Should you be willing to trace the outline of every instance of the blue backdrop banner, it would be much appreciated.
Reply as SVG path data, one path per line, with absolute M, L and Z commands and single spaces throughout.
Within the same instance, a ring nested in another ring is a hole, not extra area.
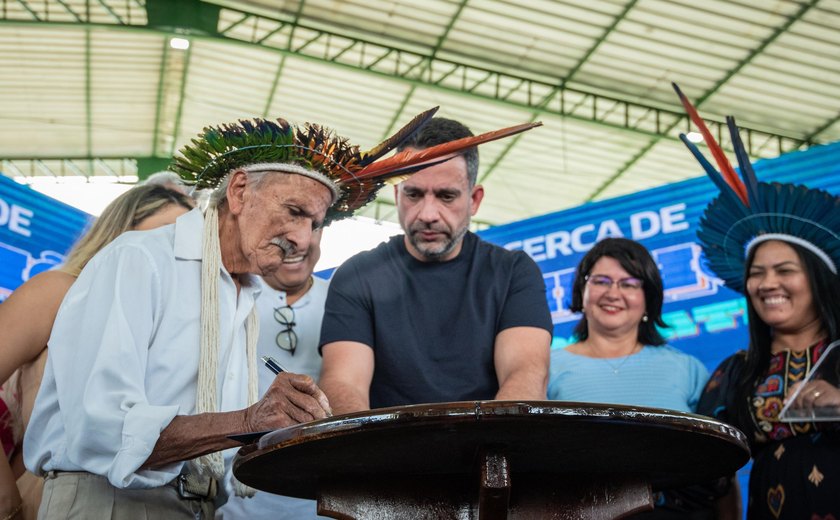
M 479 233 L 485 239 L 511 249 L 525 250 L 538 264 L 544 274 L 548 300 L 555 326 L 553 348 L 559 348 L 572 341 L 572 330 L 579 317 L 569 311 L 571 296 L 570 290 L 575 268 L 581 258 L 599 239 L 610 236 L 620 236 L 635 239 L 647 247 L 657 262 L 663 277 L 665 292 L 664 318 L 670 327 L 663 331 L 670 344 L 696 356 L 712 371 L 727 355 L 747 347 L 746 310 L 743 296 L 727 288 L 707 268 L 695 234 L 699 219 L 706 206 L 719 192 L 712 182 L 705 176 L 621 197 L 587 204 L 571 209 L 485 230 Z M 840 194 L 840 142 L 757 162 L 755 168 L 758 178 L 763 181 L 791 182 L 824 189 L 834 194 Z
M 26 186 L 17 183 L 4 175 L 0 175 L 0 302 L 4 301 L 15 288 L 35 275 L 63 262 L 65 255 L 75 241 L 85 229 L 91 217 L 83 212 L 37 192 Z

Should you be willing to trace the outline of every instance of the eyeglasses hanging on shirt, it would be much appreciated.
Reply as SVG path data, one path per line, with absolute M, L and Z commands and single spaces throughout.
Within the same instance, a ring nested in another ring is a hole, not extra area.
M 274 313 L 274 318 L 283 328 L 276 336 L 276 343 L 279 348 L 290 353 L 290 355 L 294 355 L 297 346 L 298 338 L 293 329 L 295 325 L 295 314 L 294 310 L 291 306 L 287 306 L 275 308 Z

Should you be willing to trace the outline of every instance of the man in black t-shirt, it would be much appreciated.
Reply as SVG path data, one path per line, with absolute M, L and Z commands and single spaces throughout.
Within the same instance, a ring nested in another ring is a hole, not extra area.
M 552 325 L 542 276 L 536 264 L 522 251 L 508 251 L 486 242 L 467 230 L 484 196 L 483 186 L 477 185 L 478 153 L 474 148 L 457 157 L 415 174 L 394 189 L 399 218 L 404 234 L 350 259 L 336 271 L 331 283 L 322 327 L 321 344 L 323 361 L 320 384 L 336 413 L 416 403 L 490 399 L 513 400 L 545 399 Z M 434 118 L 404 147 L 422 149 L 473 134 L 463 125 L 453 120 Z

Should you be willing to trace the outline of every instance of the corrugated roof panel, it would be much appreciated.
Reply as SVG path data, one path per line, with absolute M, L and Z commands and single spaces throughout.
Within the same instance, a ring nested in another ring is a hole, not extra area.
M 321 24 L 355 32 L 377 34 L 380 38 L 409 41 L 431 48 L 435 46 L 443 27 L 447 25 L 457 10 L 457 3 L 440 0 L 427 0 L 421 3 L 410 1 L 377 1 L 375 5 L 363 0 L 349 0 L 338 2 L 327 0 L 307 0 L 302 13 L 304 21 L 310 19 Z
M 784 23 L 788 17 L 794 15 L 800 8 L 802 2 L 795 0 L 773 0 L 762 2 L 752 2 L 748 0 L 707 0 L 699 5 L 692 0 L 677 0 L 673 1 L 657 0 L 667 12 L 671 13 L 671 6 L 665 5 L 670 3 L 675 10 L 679 5 L 696 10 L 696 16 L 706 16 L 724 19 L 739 20 L 759 26 L 775 27 Z
M 91 51 L 90 80 L 92 138 L 95 148 L 110 152 L 102 155 L 148 156 L 152 154 L 152 143 L 157 105 L 157 86 L 161 64 L 161 48 L 168 40 L 157 35 L 106 30 L 91 31 Z
M 0 26 L 0 121 L 0 154 L 5 157 L 52 156 L 77 156 L 87 148 L 86 135 L 84 32 L 76 29 L 51 30 L 45 27 L 33 26 Z
M 651 151 L 636 162 L 625 173 L 598 196 L 598 200 L 624 195 L 652 187 L 658 186 L 692 177 L 703 175 L 703 170 L 683 144 L 669 141 L 661 141 L 655 145 Z M 700 147 L 704 154 L 712 161 L 711 155 L 705 147 Z M 736 165 L 734 154 L 729 154 L 730 160 Z
M 180 92 L 175 92 L 181 108 L 176 107 L 169 116 L 179 125 L 174 135 L 177 149 L 207 126 L 230 122 L 240 119 L 263 115 L 279 58 L 272 52 L 249 46 L 232 46 L 205 40 L 193 41 L 186 66 L 188 70 L 187 81 L 183 88 L 183 99 Z M 179 111 L 182 119 L 177 120 Z M 179 83 L 172 87 L 177 90 Z
M 332 67 L 324 64 L 289 58 L 286 62 L 272 104 L 272 112 L 298 123 L 313 122 L 328 126 L 364 149 L 378 143 L 387 129 L 409 87 L 392 80 L 360 72 Z M 407 113 L 398 118 L 396 125 L 405 124 L 413 114 Z
M 670 3 L 665 9 L 659 2 L 640 2 L 636 6 L 621 23 L 620 31 L 641 35 L 648 35 L 665 45 L 676 43 L 685 46 L 699 48 L 709 47 L 714 54 L 721 55 L 727 54 L 731 47 L 747 49 L 755 45 L 755 37 L 747 33 L 753 28 L 751 23 L 729 17 L 720 17 L 698 16 L 696 11 L 677 6 L 677 10 L 669 12 L 674 6 Z
M 740 49 L 732 48 L 726 53 L 719 55 L 702 52 L 699 48 L 695 50 L 688 46 L 670 45 L 665 45 L 634 35 L 616 32 L 599 48 L 599 52 L 623 57 L 630 62 L 634 63 L 651 64 L 659 61 L 660 65 L 667 70 L 672 64 L 680 68 L 703 67 L 715 69 L 727 69 L 731 68 L 748 53 L 748 49 Z
M 490 185 L 494 184 L 496 175 L 515 187 L 507 187 L 506 191 L 518 193 L 521 198 L 535 198 L 529 215 L 537 215 L 542 210 L 552 211 L 558 208 L 573 206 L 593 192 L 630 158 L 630 154 L 610 145 L 609 140 L 581 139 L 575 133 L 576 129 L 589 125 L 567 121 L 563 124 L 547 128 L 542 134 L 536 134 L 540 129 L 534 130 L 532 139 L 513 148 L 498 167 L 499 173 L 494 173 L 486 182 Z
M 756 108 L 763 107 L 767 122 L 755 121 L 765 126 L 793 133 L 804 124 L 805 128 L 815 125 L 824 119 L 824 107 L 831 106 L 836 98 L 831 93 L 835 92 L 840 96 L 840 86 L 836 88 L 828 88 L 823 92 L 803 90 L 794 84 L 788 85 L 771 80 L 773 74 L 767 74 L 764 78 L 742 75 L 730 81 L 721 93 L 731 103 L 741 105 L 749 104 Z M 723 105 L 717 99 L 716 107 Z M 773 124 L 773 120 L 781 121 Z M 791 122 L 784 123 L 785 119 Z
M 714 97 L 714 111 L 734 115 L 741 125 L 756 125 L 762 128 L 788 135 L 805 134 L 824 120 L 823 118 L 808 117 L 808 108 L 801 104 L 794 101 L 787 102 L 781 94 L 777 99 L 772 93 L 764 93 L 740 81 L 729 85 Z M 757 116 L 758 110 L 762 110 L 761 116 Z
M 819 105 L 825 104 L 830 98 L 837 98 L 833 93 L 840 89 L 840 56 L 835 61 L 835 68 L 823 68 L 799 61 L 790 56 L 783 58 L 779 56 L 764 55 L 756 58 L 753 63 L 734 79 L 753 78 L 766 82 L 771 81 L 780 88 L 790 89 L 805 96 L 809 96 L 809 102 Z M 803 83 L 803 77 L 808 77 L 808 85 Z M 799 96 L 789 96 L 798 99 L 803 99 Z
M 526 7 L 519 5 L 513 8 L 505 2 L 485 2 L 469 5 L 458 19 L 454 29 L 444 43 L 444 49 L 456 55 L 478 56 L 489 62 L 522 66 L 527 71 L 534 71 L 561 78 L 565 73 L 593 43 L 603 33 L 599 23 L 611 21 L 611 16 L 603 15 L 569 6 L 554 6 L 553 12 L 538 10 L 531 3 Z M 582 21 L 583 18 L 595 19 L 590 22 Z M 562 16 L 558 12 L 562 8 Z

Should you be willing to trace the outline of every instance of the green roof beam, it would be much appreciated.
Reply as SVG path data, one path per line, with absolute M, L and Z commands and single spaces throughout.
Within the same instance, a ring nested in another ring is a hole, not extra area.
M 74 9 L 63 0 L 56 0 L 61 6 L 65 8 L 65 10 L 75 18 L 80 23 L 84 21 L 82 17 L 77 13 L 73 10 Z
M 35 20 L 40 22 L 43 21 L 39 16 L 36 11 L 31 8 L 25 0 L 18 0 L 18 2 Z M 4 15 L 6 14 L 6 10 L 4 7 Z M 4 4 L 5 6 L 5 1 Z
M 123 25 L 126 23 L 115 11 L 102 0 L 98 0 L 98 2 L 105 10 L 118 24 Z

